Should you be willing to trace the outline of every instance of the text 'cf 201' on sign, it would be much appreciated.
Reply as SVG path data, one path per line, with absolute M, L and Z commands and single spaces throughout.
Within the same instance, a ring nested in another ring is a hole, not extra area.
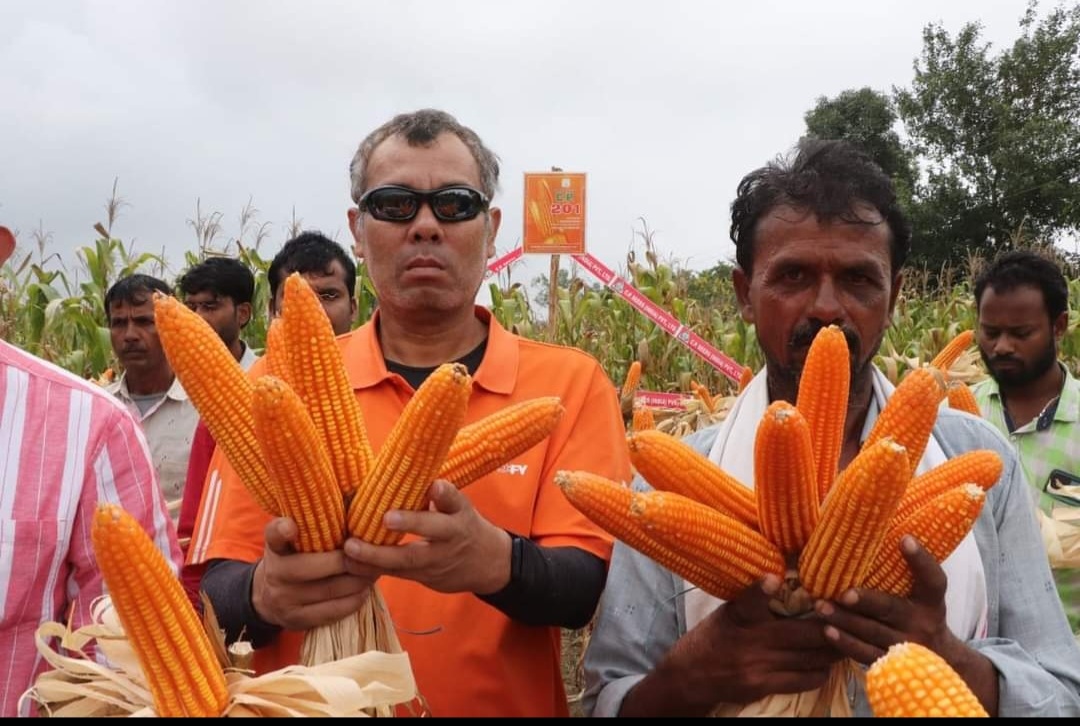
M 547 173 L 525 173 L 524 206 L 524 230 L 522 246 L 525 253 L 559 254 L 585 254 L 585 231 L 586 189 L 584 173 L 551 172 Z

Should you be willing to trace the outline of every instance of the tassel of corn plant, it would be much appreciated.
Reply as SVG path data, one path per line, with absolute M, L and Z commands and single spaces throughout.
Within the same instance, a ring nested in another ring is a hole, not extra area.
M 907 450 L 911 473 L 916 468 L 922 457 L 938 415 L 939 407 L 946 394 L 944 376 L 935 366 L 912 369 L 900 382 L 880 413 L 863 445 L 864 449 L 884 438 L 889 437 Z
M 894 645 L 871 665 L 866 674 L 866 693 L 870 707 L 876 717 L 988 717 L 987 712 L 962 678 L 944 659 L 926 647 L 913 642 L 902 642 Z
M 755 491 L 760 532 L 784 554 L 799 552 L 807 542 L 818 521 L 820 508 L 815 472 L 814 452 L 809 425 L 798 409 L 786 401 L 778 400 L 769 405 L 756 432 L 754 451 L 755 469 Z
M 862 450 L 842 473 L 824 503 L 819 521 L 799 559 L 798 572 L 803 586 L 815 598 L 836 599 L 845 591 L 860 584 L 864 579 L 885 534 L 909 478 L 908 458 L 904 448 L 887 437 Z
M 631 513 L 631 500 L 637 495 L 627 486 L 593 473 L 582 471 L 558 471 L 554 481 L 575 508 L 615 538 L 715 597 L 730 599 L 737 591 L 730 582 L 709 570 L 698 561 L 663 546 L 641 527 L 638 518 Z
M 838 326 L 831 325 L 819 330 L 810 347 L 802 370 L 796 402 L 796 407 L 808 423 L 813 448 L 818 501 L 823 502 L 836 477 L 843 441 L 850 385 L 850 353 L 844 333 Z
M 385 513 L 393 509 L 416 510 L 426 506 L 428 489 L 440 472 L 455 437 L 462 427 L 473 381 L 464 366 L 456 363 L 447 363 L 438 367 L 417 390 L 392 428 L 374 463 L 371 473 L 353 499 L 348 510 L 348 528 L 352 535 L 372 544 L 397 544 L 403 533 L 386 530 L 382 521 Z
M 118 505 L 103 503 L 98 506 L 91 527 L 91 540 L 100 572 L 125 633 L 137 657 L 153 699 L 154 710 L 159 717 L 217 717 L 223 713 L 229 701 L 224 672 L 195 610 L 165 558 L 138 522 Z
M 728 599 L 768 574 L 784 577 L 786 569 L 784 558 L 778 549 L 764 537 L 744 524 L 712 508 L 688 498 L 671 492 L 652 491 L 635 495 L 630 503 L 631 513 L 638 518 L 643 529 L 664 547 L 694 562 L 698 563 L 715 577 L 729 586 L 722 598 Z
M 946 345 L 932 360 L 930 365 L 940 370 L 944 373 L 948 372 L 960 357 L 972 344 L 974 337 L 974 332 L 969 329 L 960 332 L 953 337 Z
M 892 525 L 882 542 L 865 581 L 865 586 L 903 597 L 909 595 L 913 582 L 913 576 L 907 563 L 900 551 L 900 542 L 905 535 L 913 535 L 939 564 L 951 554 L 971 529 L 985 502 L 985 491 L 974 484 L 965 484 L 938 495 L 906 518 Z
M 295 520 L 298 532 L 298 549 L 302 552 L 328 552 L 341 548 L 345 538 L 344 530 L 345 524 L 344 504 L 326 448 L 300 398 L 285 382 L 271 376 L 262 376 L 255 382 L 253 412 L 257 437 L 283 514 Z
M 274 495 L 256 437 L 252 412 L 253 384 L 220 337 L 204 319 L 171 296 L 156 292 L 154 298 L 155 325 L 164 351 L 171 367 L 214 438 L 245 485 L 262 509 L 276 516 L 281 513 Z
M 353 493 L 371 470 L 374 457 L 359 404 L 350 382 L 330 321 L 317 296 L 305 278 L 298 273 L 292 273 L 285 279 L 282 312 L 287 369 L 293 378 L 291 384 L 305 404 L 322 439 L 326 443 L 340 490 L 347 496 Z
M 901 499 L 893 518 L 894 524 L 902 521 L 928 502 L 943 493 L 967 483 L 972 483 L 984 490 L 989 490 L 999 479 L 1003 466 L 1000 455 L 992 450 L 972 450 L 947 460 L 913 479 L 909 482 Z
M 513 458 L 527 451 L 551 434 L 565 410 L 557 396 L 533 398 L 505 407 L 462 428 L 455 437 L 437 478 L 447 480 L 460 489 L 509 462 Z
M 966 384 L 961 381 L 951 381 L 947 387 L 947 398 L 950 408 L 966 412 L 976 416 L 982 415 L 976 399 L 972 391 Z
M 753 492 L 705 456 L 680 439 L 657 430 L 633 431 L 626 437 L 632 464 L 645 480 L 656 489 L 678 493 L 725 513 L 754 528 L 758 527 L 757 503 Z

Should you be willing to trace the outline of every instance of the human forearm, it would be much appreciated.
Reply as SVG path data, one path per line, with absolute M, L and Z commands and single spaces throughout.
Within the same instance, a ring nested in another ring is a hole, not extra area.
M 683 717 L 698 717 L 707 716 L 711 708 L 717 704 L 715 698 L 701 698 L 706 694 L 693 692 L 685 686 L 689 681 L 683 669 L 678 664 L 678 654 L 674 649 L 666 659 L 629 691 L 623 701 L 618 715 L 622 717 L 655 717 L 660 716 Z M 676 649 L 683 644 L 678 643 Z
M 210 562 L 202 579 L 202 589 L 209 598 L 220 626 L 225 630 L 227 643 L 235 642 L 242 636 L 256 648 L 266 644 L 280 632 L 281 628 L 265 622 L 257 614 L 251 602 L 251 590 L 256 564 L 218 559 Z
M 982 654 L 966 645 L 953 635 L 949 643 L 939 653 L 961 677 L 979 700 L 983 707 L 990 716 L 997 716 L 999 709 L 999 675 L 992 661 Z
M 513 536 L 510 583 L 498 592 L 479 597 L 515 620 L 530 625 L 563 627 L 573 629 L 583 627 L 591 619 L 604 586 L 606 571 L 605 561 L 586 551 L 573 547 L 545 548 L 526 538 Z

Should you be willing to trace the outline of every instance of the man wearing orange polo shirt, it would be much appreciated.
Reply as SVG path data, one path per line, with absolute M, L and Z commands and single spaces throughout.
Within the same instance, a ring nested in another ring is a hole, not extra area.
M 231 640 L 242 631 L 255 643 L 258 669 L 266 671 L 297 662 L 303 630 L 337 620 L 358 609 L 376 577 L 415 673 L 418 689 L 434 716 L 551 716 L 568 714 L 560 667 L 560 627 L 577 628 L 589 622 L 604 585 L 612 540 L 569 504 L 552 480 L 558 469 L 583 469 L 626 482 L 631 472 L 615 388 L 594 358 L 575 349 L 533 342 L 511 334 L 474 301 L 494 246 L 502 211 L 489 205 L 498 180 L 498 159 L 471 130 L 441 111 L 424 110 L 395 117 L 364 139 L 350 166 L 353 207 L 348 214 L 357 256 L 366 264 L 380 304 L 372 321 L 338 340 L 374 446 L 378 449 L 415 389 L 440 363 L 460 360 L 474 377 L 467 421 L 472 422 L 518 401 L 557 394 L 566 410 L 555 431 L 536 447 L 460 492 L 443 481 L 432 484 L 430 511 L 387 513 L 384 524 L 416 536 L 400 546 L 378 547 L 350 538 L 341 553 L 299 554 L 292 551 L 297 529 L 291 519 L 272 519 L 259 510 L 233 472 L 225 471 L 218 508 L 228 516 L 215 518 L 207 553 L 211 561 L 202 584 Z

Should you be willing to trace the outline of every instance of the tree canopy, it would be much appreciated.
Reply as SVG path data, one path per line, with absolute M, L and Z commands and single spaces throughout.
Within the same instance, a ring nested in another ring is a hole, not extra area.
M 833 99 L 821 97 L 805 117 L 808 135 L 849 139 L 865 148 L 894 179 L 911 215 L 914 228 L 912 262 L 934 269 L 977 255 L 988 255 L 1024 239 L 1053 243 L 1080 231 L 1080 4 L 1060 5 L 1040 17 L 1037 0 L 1031 0 L 1019 24 L 1019 36 L 1012 45 L 996 53 L 982 37 L 983 29 L 979 21 L 968 22 L 953 35 L 938 23 L 924 28 L 922 53 L 914 62 L 914 76 L 909 87 L 893 88 L 891 95 L 867 88 L 843 92 Z

